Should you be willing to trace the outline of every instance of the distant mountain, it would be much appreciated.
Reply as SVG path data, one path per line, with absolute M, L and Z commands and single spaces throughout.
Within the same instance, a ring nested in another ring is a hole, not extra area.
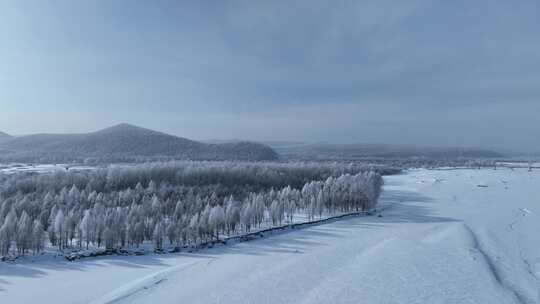
M 274 149 L 284 147 L 298 146 L 305 145 L 307 144 L 303 142 L 289 141 L 260 141 L 260 143 L 264 144 L 273 148 Z M 207 140 L 202 140 L 202 142 L 207 143 L 215 144 L 226 143 L 235 143 L 243 141 L 239 139 L 209 139 Z
M 37 161 L 55 161 L 90 159 L 124 161 L 151 159 L 227 160 L 272 160 L 278 157 L 277 153 L 268 146 L 250 142 L 240 142 L 221 144 L 207 144 L 127 124 L 121 124 L 95 132 L 82 134 L 39 134 L 16 137 L 0 142 L 0 159 L 23 159 Z
M 6 133 L 0 131 L 0 141 L 2 141 L 7 140 L 12 138 L 12 136 Z
M 427 147 L 407 145 L 367 144 L 328 144 L 324 143 L 310 144 L 306 143 L 274 144 L 268 141 L 267 144 L 283 156 L 290 159 L 345 159 L 380 158 L 419 158 L 442 159 L 469 158 L 491 158 L 504 157 L 499 153 L 491 150 L 472 148 L 440 147 Z

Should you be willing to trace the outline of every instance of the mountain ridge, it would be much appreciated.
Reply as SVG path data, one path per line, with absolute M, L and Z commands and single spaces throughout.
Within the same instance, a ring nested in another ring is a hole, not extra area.
M 14 137 L 12 136 L 11 135 L 4 132 L 0 131 L 0 139 L 10 138 Z
M 231 144 L 208 144 L 125 123 L 121 123 L 98 131 L 86 133 L 58 134 L 41 133 L 11 138 L 0 143 L 0 159 L 17 159 L 17 158 L 42 160 L 93 159 L 104 159 L 129 160 L 149 158 L 170 159 L 209 160 L 273 160 L 278 158 L 278 154 L 268 146 L 252 142 L 242 142 Z

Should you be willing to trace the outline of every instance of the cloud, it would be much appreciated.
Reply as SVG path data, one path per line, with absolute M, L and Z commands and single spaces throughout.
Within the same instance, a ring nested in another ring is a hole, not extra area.
M 146 2 L 142 1 L 94 1 L 88 4 L 62 0 L 57 6 L 48 6 L 38 1 L 29 4 L 9 0 L 0 6 L 0 17 L 6 24 L 0 31 L 0 106 L 11 114 L 0 121 L 0 129 L 16 133 L 20 130 L 100 128 L 102 123 L 126 120 L 196 138 L 235 137 L 280 139 L 396 142 L 405 141 L 415 143 L 527 147 L 540 150 L 531 137 L 539 128 L 529 120 L 539 98 L 540 44 L 536 38 L 540 22 L 538 1 L 421 1 L 229 1 L 225 2 L 185 1 Z M 88 117 L 89 122 L 77 126 L 77 121 L 34 119 L 31 126 L 20 123 L 27 110 L 47 107 L 52 115 L 68 112 L 75 117 Z

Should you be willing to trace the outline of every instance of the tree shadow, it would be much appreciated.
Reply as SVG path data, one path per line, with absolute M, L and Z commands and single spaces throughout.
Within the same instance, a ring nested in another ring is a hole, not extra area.
M 389 225 L 399 223 L 433 223 L 454 222 L 459 220 L 434 214 L 432 204 L 437 203 L 434 199 L 414 191 L 402 190 L 395 190 L 390 188 L 384 191 L 380 199 L 380 205 L 372 216 L 354 216 L 314 225 L 299 229 L 303 233 L 295 233 L 296 229 L 291 229 L 272 233 L 261 238 L 247 242 L 248 246 L 244 243 L 216 248 L 207 252 L 217 254 L 266 255 L 276 253 L 303 253 L 304 248 L 324 246 L 331 246 L 334 242 L 347 237 L 346 232 L 359 228 L 368 230 L 377 229 L 383 229 Z
M 414 191 L 389 189 L 385 191 L 381 197 L 377 212 L 383 217 L 368 218 L 367 221 L 373 220 L 378 223 L 425 223 L 448 222 L 454 222 L 458 220 L 449 217 L 439 216 L 433 212 L 433 209 L 431 205 L 438 202 L 432 198 Z

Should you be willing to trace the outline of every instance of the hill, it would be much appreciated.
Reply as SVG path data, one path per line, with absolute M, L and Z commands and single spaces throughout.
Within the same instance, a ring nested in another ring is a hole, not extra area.
M 261 144 L 249 142 L 241 142 L 222 144 L 207 144 L 127 124 L 120 124 L 115 126 L 95 132 L 80 134 L 37 134 L 12 138 L 0 143 L 0 159 L 6 159 L 30 161 L 52 162 L 80 160 L 127 161 L 153 159 L 179 159 L 202 160 L 272 160 L 278 157 L 277 153 L 269 147 Z
M 0 141 L 2 141 L 7 140 L 12 138 L 12 136 L 6 133 L 0 131 Z

